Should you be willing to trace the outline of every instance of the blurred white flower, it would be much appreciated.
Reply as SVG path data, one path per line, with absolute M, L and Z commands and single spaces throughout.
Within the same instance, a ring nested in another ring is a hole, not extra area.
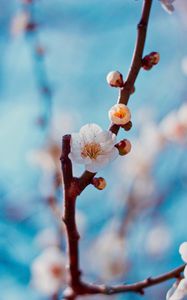
M 160 124 L 160 129 L 162 133 L 165 138 L 166 139 L 173 142 L 178 142 L 182 143 L 186 142 L 187 138 L 187 123 L 185 113 L 186 115 L 187 109 L 186 104 L 179 109 L 179 111 L 173 111 L 166 116 L 162 121 Z
M 80 115 L 77 113 L 79 112 L 71 111 L 71 113 L 67 111 L 62 111 L 64 112 L 56 113 L 55 113 L 51 121 L 50 135 L 54 142 L 59 144 L 59 141 L 61 141 L 62 136 L 72 132 L 77 128 L 74 126 L 80 122 Z
M 19 13 L 13 17 L 11 24 L 11 34 L 14 36 L 20 35 L 20 34 L 24 33 L 26 27 L 29 21 L 30 17 L 28 13 L 24 11 L 23 11 Z
M 177 284 L 176 281 L 168 291 L 166 295 L 166 300 L 170 300 L 172 295 L 173 295 L 177 288 Z
M 183 58 L 181 62 L 181 68 L 185 76 L 186 74 L 187 76 L 187 56 L 183 57 Z
M 33 150 L 28 153 L 27 158 L 30 163 L 38 167 L 45 173 L 52 173 L 54 172 L 56 167 L 53 159 L 49 152 L 44 150 Z
M 187 262 L 187 242 L 183 242 L 180 246 L 179 248 L 179 252 L 184 262 Z
M 71 137 L 71 151 L 69 155 L 70 159 L 77 163 L 84 164 L 86 169 L 87 170 L 94 173 L 106 165 L 111 161 L 117 157 L 118 151 L 116 147 L 114 147 L 116 142 L 116 135 L 108 131 L 103 131 L 98 125 L 94 124 L 87 124 L 81 128 L 79 133 L 73 133 Z
M 31 267 L 32 279 L 32 283 L 35 288 L 45 295 L 50 296 L 51 296 L 57 293 L 62 286 L 64 282 L 65 278 L 65 261 L 63 253 L 56 247 L 50 247 L 43 251 L 43 253 L 34 260 L 32 265 Z
M 174 7 L 172 3 L 176 0 L 158 0 L 160 1 L 162 6 L 167 12 L 171 14 L 174 10 Z
M 177 116 L 180 123 L 185 127 L 186 131 L 187 134 L 187 103 L 185 103 L 179 108 Z
M 112 123 L 119 125 L 123 125 L 127 124 L 130 120 L 131 118 L 131 114 L 129 108 L 124 104 L 119 103 L 111 107 L 108 114 L 109 114 L 109 118 Z
M 166 296 L 166 300 L 180 300 L 184 299 L 185 296 L 187 296 L 187 282 L 186 278 L 185 278 L 181 280 L 178 284 L 177 286 L 176 282 L 168 292 Z
M 150 230 L 147 235 L 146 244 L 146 249 L 149 254 L 155 256 L 153 255 L 158 255 L 162 254 L 167 251 L 171 244 L 171 238 L 170 233 L 167 227 L 164 225 L 159 224 Z
M 145 177 L 148 175 L 157 155 L 162 149 L 164 145 L 164 139 L 162 135 L 159 131 L 159 127 L 154 124 L 150 122 L 147 122 L 146 125 L 141 128 L 140 134 L 139 138 L 132 142 L 132 149 L 130 154 L 122 163 L 119 167 L 123 171 L 127 174 L 133 178 L 135 178 L 141 176 Z
M 94 263 L 91 267 L 93 271 L 97 273 L 101 276 L 103 280 L 109 280 L 114 277 L 120 276 L 125 273 L 126 267 L 127 267 L 125 257 L 127 251 L 124 238 L 119 236 L 116 231 L 114 227 L 107 225 L 107 229 L 103 231 L 99 237 L 95 240 L 90 252 L 90 257 L 95 257 L 95 253 L 97 253 L 97 257 L 94 261 Z
M 60 244 L 59 236 L 58 235 L 56 230 L 50 228 L 46 228 L 38 233 L 35 240 L 37 244 L 38 245 L 42 248 L 52 247 L 57 246 L 61 245 Z

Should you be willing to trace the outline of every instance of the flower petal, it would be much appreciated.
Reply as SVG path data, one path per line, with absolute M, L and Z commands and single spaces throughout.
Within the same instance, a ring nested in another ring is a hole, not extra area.
M 88 143 L 96 141 L 95 140 L 95 139 L 100 132 L 102 132 L 102 131 L 101 127 L 96 124 L 88 124 L 84 125 L 80 130 L 80 134 L 79 132 L 80 137 L 84 142 L 84 144 Z

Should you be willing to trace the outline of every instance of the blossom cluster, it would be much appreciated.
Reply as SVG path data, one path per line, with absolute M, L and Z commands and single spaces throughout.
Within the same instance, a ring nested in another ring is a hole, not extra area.
M 131 146 L 129 140 L 124 140 L 117 144 L 116 141 L 116 135 L 110 131 L 103 131 L 99 125 L 95 124 L 86 124 L 80 129 L 79 133 L 73 133 L 71 136 L 71 151 L 69 156 L 71 160 L 77 163 L 85 165 L 85 169 L 90 172 L 95 173 L 100 169 L 105 166 L 111 161 L 115 159 L 119 155 L 126 155 L 131 150 Z M 131 118 L 131 114 L 129 108 L 125 105 L 120 103 L 113 106 L 109 111 L 109 118 L 112 123 L 122 127 L 129 123 Z

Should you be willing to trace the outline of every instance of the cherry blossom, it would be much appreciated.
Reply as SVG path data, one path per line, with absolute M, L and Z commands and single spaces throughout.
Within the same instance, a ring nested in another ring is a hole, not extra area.
M 63 253 L 56 247 L 50 247 L 46 249 L 45 249 L 42 254 L 35 259 L 32 265 L 31 271 L 32 275 L 32 282 L 33 286 L 37 289 L 43 294 L 48 296 L 56 294 L 59 290 L 63 283 L 65 278 L 65 261 Z
M 105 166 L 111 161 L 116 158 L 118 154 L 118 150 L 115 146 L 116 142 L 116 135 L 108 131 L 103 131 L 98 125 L 94 124 L 87 124 L 81 128 L 79 133 L 73 133 L 71 136 L 71 151 L 69 156 L 71 160 L 75 162 L 80 164 L 84 164 L 86 170 L 95 173 L 100 169 Z

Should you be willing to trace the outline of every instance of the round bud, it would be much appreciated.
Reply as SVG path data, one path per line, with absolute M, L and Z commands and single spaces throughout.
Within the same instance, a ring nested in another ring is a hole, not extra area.
M 131 151 L 131 144 L 129 140 L 125 139 L 121 141 L 117 144 L 116 145 L 117 148 L 119 152 L 119 155 L 123 156 L 127 154 Z
M 144 57 L 142 61 L 142 68 L 145 70 L 150 70 L 153 66 L 152 62 L 149 56 L 150 55 L 148 55 Z
M 118 71 L 113 71 L 109 72 L 106 78 L 108 84 L 113 87 L 123 87 L 124 82 L 123 81 L 123 75 Z
M 142 67 L 146 70 L 150 70 L 154 65 L 158 64 L 159 60 L 160 60 L 160 56 L 158 52 L 151 52 L 151 53 L 145 56 L 142 61 Z
M 129 109 L 125 104 L 119 103 L 115 105 L 109 110 L 109 117 L 110 121 L 117 125 L 121 125 L 120 126 L 127 124 L 130 120 L 131 118 L 131 114 Z
M 99 178 L 93 178 L 92 183 L 96 189 L 97 188 L 99 190 L 103 190 L 106 186 L 107 185 L 105 179 L 101 177 L 97 177 Z

